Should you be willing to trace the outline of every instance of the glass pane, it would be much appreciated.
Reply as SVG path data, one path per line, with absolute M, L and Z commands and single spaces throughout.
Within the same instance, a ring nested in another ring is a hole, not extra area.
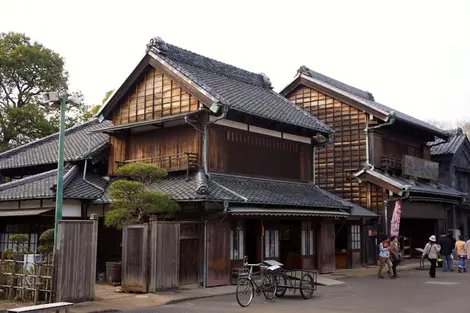
M 269 249 L 270 247 L 270 231 L 265 231 L 265 257 L 270 257 Z
M 303 230 L 301 232 L 301 253 L 302 255 L 306 255 L 307 254 L 306 249 L 306 232 L 307 231 Z
M 314 253 L 314 249 L 313 251 L 314 246 L 313 235 L 313 231 L 311 231 L 313 230 L 309 231 L 309 238 L 310 236 L 309 241 L 310 245 L 309 250 L 309 255 L 313 255 Z
M 274 245 L 275 249 L 274 256 L 277 257 L 279 257 L 279 231 L 277 230 L 276 229 L 274 233 L 275 235 Z
M 233 242 L 234 238 L 233 240 L 234 236 L 232 229 L 230 232 L 230 259 L 232 260 L 234 259 L 233 250 Z
M 240 232 L 239 230 L 239 259 L 243 259 L 244 253 L 244 233 L 242 229 Z

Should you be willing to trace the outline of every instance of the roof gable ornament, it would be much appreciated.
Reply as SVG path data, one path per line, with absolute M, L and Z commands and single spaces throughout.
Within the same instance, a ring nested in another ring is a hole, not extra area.
M 301 74 L 312 77 L 310 70 L 304 65 L 303 65 L 298 69 L 298 73 Z
M 459 135 L 463 135 L 463 129 L 460 127 L 458 127 L 456 131 L 456 134 Z
M 262 75 L 264 85 L 268 88 L 270 89 L 274 89 L 273 88 L 270 78 L 264 73 L 260 73 L 261 77 Z
M 166 42 L 160 37 L 157 36 L 157 37 L 152 38 L 147 45 L 146 53 L 149 53 L 147 52 L 151 51 L 157 54 L 166 55 L 168 51 L 168 46 Z

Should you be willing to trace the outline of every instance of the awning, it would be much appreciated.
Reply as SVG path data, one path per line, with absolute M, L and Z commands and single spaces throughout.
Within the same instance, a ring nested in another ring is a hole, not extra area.
M 256 216 L 308 216 L 331 217 L 345 217 L 349 216 L 349 213 L 339 210 L 318 210 L 281 208 L 259 208 L 237 207 L 230 207 L 227 211 L 233 215 Z
M 4 217 L 23 216 L 28 216 L 37 215 L 54 210 L 51 208 L 48 209 L 27 209 L 7 210 L 0 210 L 0 217 Z
M 168 122 L 174 121 L 181 120 L 190 115 L 191 115 L 196 113 L 200 111 L 194 111 L 196 112 L 191 112 L 178 114 L 169 116 L 163 117 L 157 120 L 144 121 L 113 126 L 105 128 L 94 130 L 89 132 L 90 134 L 95 133 L 113 133 L 117 131 L 125 130 L 135 128 L 149 126 L 158 126 Z

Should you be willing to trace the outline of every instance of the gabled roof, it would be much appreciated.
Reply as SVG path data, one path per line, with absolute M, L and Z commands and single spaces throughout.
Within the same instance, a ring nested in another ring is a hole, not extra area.
M 330 90 L 347 98 L 361 104 L 375 113 L 380 113 L 372 115 L 384 115 L 383 120 L 387 120 L 392 115 L 399 120 L 413 125 L 426 130 L 441 138 L 448 138 L 450 134 L 443 130 L 430 124 L 387 106 L 376 101 L 371 93 L 349 85 L 312 70 L 305 66 L 301 66 L 298 71 L 297 77 L 280 93 L 284 95 L 293 89 L 293 85 L 296 81 L 298 77 L 302 77 L 311 82 Z
M 164 42 L 161 38 L 155 38 L 149 43 L 147 54 L 136 69 L 142 72 L 144 68 L 141 63 L 146 61 L 154 66 L 163 66 L 170 74 L 178 77 L 183 87 L 195 88 L 207 101 L 200 100 L 207 106 L 213 104 L 208 102 L 218 102 L 226 106 L 230 109 L 277 122 L 288 124 L 326 134 L 333 132 L 330 128 L 280 95 L 273 91 L 269 79 L 266 75 L 253 73 L 212 59 Z M 108 101 L 101 111 L 107 118 L 124 92 L 121 87 Z M 130 86 L 131 75 L 122 86 Z M 134 77 L 139 73 L 132 73 Z
M 0 185 L 0 201 L 24 200 L 39 199 L 51 199 L 55 198 L 55 190 L 57 179 L 57 169 L 31 176 Z M 64 199 L 98 199 L 103 193 L 103 191 L 107 184 L 106 180 L 93 173 L 87 173 L 86 179 L 101 188 L 98 188 L 83 180 L 82 173 L 78 165 L 68 166 L 64 169 Z
M 452 135 L 447 142 L 441 139 L 437 139 L 437 140 L 428 144 L 431 146 L 430 150 L 432 155 L 436 156 L 439 155 L 446 155 L 451 154 L 451 155 L 455 154 L 463 143 L 467 140 L 467 136 L 463 133 L 462 129 L 454 130 Z
M 112 125 L 110 121 L 104 121 L 101 123 L 96 119 L 92 120 L 65 130 L 65 141 L 64 158 L 66 162 L 86 159 L 101 152 L 107 147 L 109 140 L 108 135 L 100 133 L 90 135 L 89 132 L 98 129 Z M 4 152 L 0 154 L 0 170 L 57 163 L 59 134 L 56 133 L 35 141 Z

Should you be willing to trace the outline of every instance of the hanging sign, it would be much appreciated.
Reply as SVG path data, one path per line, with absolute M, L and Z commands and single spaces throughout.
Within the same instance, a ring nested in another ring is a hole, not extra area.
M 399 233 L 400 221 L 402 209 L 402 202 L 401 200 L 397 200 L 395 203 L 395 205 L 391 221 L 391 228 L 390 235 L 398 237 Z

